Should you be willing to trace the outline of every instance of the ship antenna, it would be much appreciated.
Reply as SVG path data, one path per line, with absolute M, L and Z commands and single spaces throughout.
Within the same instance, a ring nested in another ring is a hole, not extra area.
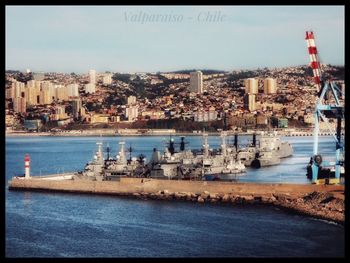
M 129 161 L 131 162 L 132 159 L 131 154 L 132 150 L 131 143 L 128 145 L 130 145 L 129 150 Z
M 110 151 L 109 142 L 107 145 L 107 160 L 111 159 L 110 158 Z

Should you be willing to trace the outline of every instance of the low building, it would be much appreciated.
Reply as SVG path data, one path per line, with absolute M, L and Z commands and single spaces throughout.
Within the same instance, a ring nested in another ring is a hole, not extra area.
M 262 114 L 258 114 L 256 117 L 256 124 L 259 125 L 267 125 L 268 123 L 268 119 L 266 115 Z
M 36 119 L 32 120 L 24 120 L 24 128 L 29 131 L 39 130 L 42 126 L 42 121 L 39 119 Z
M 288 128 L 288 119 L 284 118 L 279 118 L 278 121 L 278 128 Z
M 14 124 L 14 116 L 11 114 L 6 114 L 5 123 L 7 128 L 8 127 L 12 127 Z
M 59 120 L 58 119 L 57 124 L 59 127 L 64 126 L 73 121 L 72 120 L 71 118 L 68 118 L 66 119 Z
M 93 114 L 91 117 L 91 124 L 96 123 L 108 123 L 109 121 L 109 115 L 105 114 Z

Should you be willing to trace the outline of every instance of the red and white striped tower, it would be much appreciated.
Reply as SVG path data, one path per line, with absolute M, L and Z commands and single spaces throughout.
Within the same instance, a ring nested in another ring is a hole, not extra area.
M 313 70 L 314 80 L 316 84 L 317 88 L 317 91 L 319 91 L 321 87 L 321 82 L 322 76 L 319 58 L 318 59 L 318 54 L 317 49 L 315 44 L 314 35 L 312 31 L 306 31 L 306 38 L 305 38 L 307 43 L 309 55 L 310 55 L 310 65 Z
M 26 154 L 24 159 L 25 169 L 25 179 L 29 179 L 30 177 L 30 158 L 29 154 Z

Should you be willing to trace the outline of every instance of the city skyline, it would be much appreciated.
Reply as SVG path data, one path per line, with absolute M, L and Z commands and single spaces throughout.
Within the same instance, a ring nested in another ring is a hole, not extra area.
M 338 6 L 216 6 L 212 7 L 202 6 L 138 6 L 134 7 L 124 6 L 103 7 L 91 6 L 6 6 L 6 70 L 24 70 L 28 68 L 34 71 L 68 72 L 85 73 L 92 69 L 101 72 L 107 71 L 118 72 L 143 72 L 172 71 L 190 69 L 214 69 L 227 71 L 241 69 L 250 69 L 262 67 L 283 67 L 308 64 L 308 56 L 305 43 L 305 31 L 312 29 L 315 33 L 322 64 L 344 65 L 344 6 Z

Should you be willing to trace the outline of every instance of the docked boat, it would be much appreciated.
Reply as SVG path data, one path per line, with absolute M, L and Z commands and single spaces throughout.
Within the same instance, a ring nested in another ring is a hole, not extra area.
M 197 179 L 199 180 L 204 178 L 208 175 L 217 175 L 242 174 L 245 172 L 245 167 L 243 163 L 236 159 L 236 153 L 226 145 L 226 134 L 222 134 L 222 142 L 220 150 L 214 151 L 209 149 L 208 136 L 205 132 L 203 135 L 203 147 L 201 151 L 195 151 L 185 150 L 185 143 L 183 137 L 181 139 L 179 152 L 175 152 L 175 142 L 171 139 L 163 154 L 154 149 L 149 165 L 150 169 L 150 176 L 155 178 L 184 179 Z
M 292 145 L 289 143 L 281 140 L 281 139 L 276 132 L 272 133 L 267 133 L 261 132 L 258 142 L 256 138 L 256 134 L 253 134 L 253 141 L 247 147 L 243 148 L 238 151 L 238 159 L 242 161 L 246 166 L 250 166 L 254 168 L 257 168 L 274 165 L 278 165 L 281 158 L 286 158 L 292 156 L 294 151 Z
M 191 180 L 211 180 L 215 179 L 226 180 L 231 180 L 240 176 L 244 176 L 246 171 L 246 166 L 251 166 L 255 168 L 280 164 L 280 159 L 291 155 L 294 151 L 290 143 L 282 142 L 276 134 L 262 134 L 258 144 L 254 133 L 252 143 L 246 147 L 239 149 L 238 144 L 238 136 L 235 134 L 235 142 L 234 146 L 228 145 L 226 139 L 227 135 L 226 132 L 221 132 L 221 146 L 217 149 L 210 149 L 208 142 L 208 134 L 203 133 L 203 144 L 201 150 L 194 151 L 185 149 L 186 142 L 182 136 L 179 144 L 175 142 L 171 137 L 163 153 L 154 148 L 150 161 L 146 164 L 146 159 L 142 154 L 138 157 L 131 157 L 132 148 L 128 148 L 130 154 L 128 159 L 126 153 L 125 142 L 119 142 L 119 153 L 113 158 L 110 157 L 109 147 L 107 147 L 107 159 L 103 158 L 102 143 L 98 142 L 98 149 L 94 155 L 93 160 L 87 163 L 83 171 L 76 174 L 75 179 L 103 180 L 108 181 L 119 180 L 119 178 L 124 176 L 131 177 L 146 177 L 168 179 Z M 177 152 L 175 148 L 178 144 L 181 146 Z
M 144 167 L 145 157 L 139 156 L 142 158 L 131 157 L 131 153 L 129 159 L 127 159 L 124 144 L 125 146 L 125 142 L 119 142 L 120 148 L 118 153 L 115 158 L 110 158 L 109 153 L 109 147 L 107 147 L 107 158 L 103 158 L 102 143 L 98 142 L 98 149 L 94 155 L 93 160 L 87 163 L 83 171 L 79 172 L 75 175 L 73 179 L 77 180 L 82 179 L 86 179 L 100 181 L 113 181 L 118 179 L 123 176 L 138 176 L 142 175 L 147 171 Z
M 276 152 L 276 153 L 279 157 L 280 158 L 284 158 L 292 156 L 294 151 L 292 146 L 289 142 L 283 141 L 281 140 L 280 136 L 278 136 L 276 132 L 272 133 L 266 133 L 262 132 L 259 141 L 259 148 L 262 149 L 267 149 Z
M 256 157 L 252 162 L 251 165 L 251 167 L 255 168 L 259 168 L 263 167 L 276 165 L 280 164 L 280 159 L 281 159 L 277 152 L 271 150 L 267 150 L 266 149 L 262 150 L 259 150 L 259 152 L 257 152 Z

